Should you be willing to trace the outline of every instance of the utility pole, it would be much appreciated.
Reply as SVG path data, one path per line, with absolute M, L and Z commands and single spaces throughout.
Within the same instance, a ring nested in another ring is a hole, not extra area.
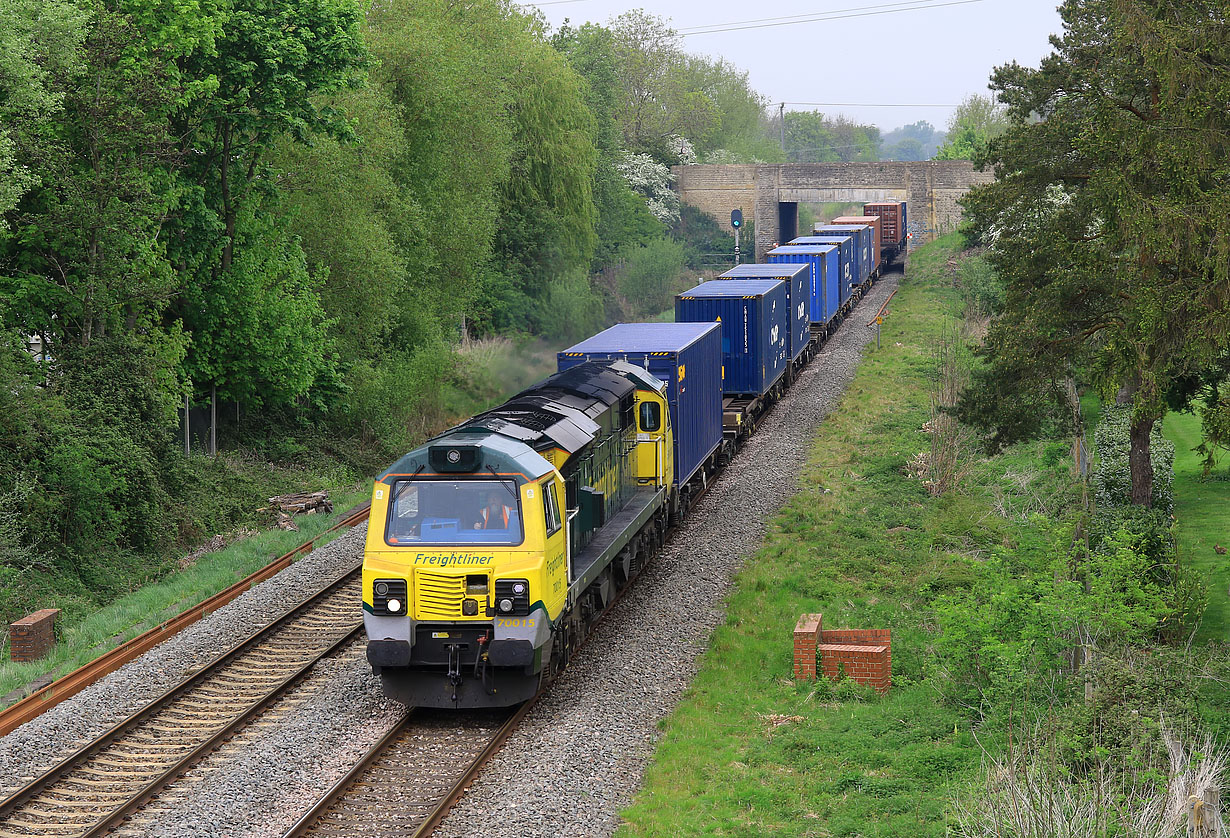
M 784 129 L 784 108 L 785 102 L 779 104 L 779 135 L 782 154 L 785 160 L 786 151 Z

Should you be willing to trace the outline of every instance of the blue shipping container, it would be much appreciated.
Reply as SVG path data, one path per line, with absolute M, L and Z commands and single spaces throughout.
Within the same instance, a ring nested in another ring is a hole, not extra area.
M 841 236 L 830 236 L 816 235 L 798 238 L 788 243 L 784 247 L 828 245 L 837 245 L 840 249 L 840 255 L 842 276 L 839 285 L 840 301 L 842 305 L 851 297 L 851 288 L 858 284 L 859 268 L 857 260 L 857 236 L 851 232 Z
M 729 396 L 760 396 L 768 392 L 788 367 L 788 336 L 790 329 L 790 315 L 785 282 L 779 280 L 746 279 L 707 281 L 675 297 L 675 318 L 677 322 L 720 322 L 722 327 L 723 393 Z
M 866 283 L 874 269 L 874 229 L 869 225 L 823 225 L 817 227 L 813 235 L 841 235 L 844 227 L 855 231 L 858 251 L 857 255 L 860 265 L 860 270 L 858 284 Z
M 842 271 L 840 248 L 835 244 L 800 246 L 793 245 L 776 248 L 766 253 L 770 264 L 806 264 L 812 267 L 812 291 L 809 315 L 813 324 L 827 325 L 834 319 L 840 306 L 840 290 Z
M 777 279 L 786 283 L 791 325 L 787 349 L 791 360 L 796 360 L 803 352 L 811 340 L 810 335 L 812 287 L 814 270 L 810 264 L 797 264 L 778 263 L 774 264 L 750 264 L 740 265 L 720 275 L 719 279 Z
M 557 357 L 558 370 L 562 371 L 592 359 L 620 359 L 644 368 L 667 384 L 667 395 L 674 438 L 675 485 L 686 484 L 721 443 L 723 434 L 721 371 L 721 329 L 718 323 L 637 323 L 615 325 L 559 353 Z

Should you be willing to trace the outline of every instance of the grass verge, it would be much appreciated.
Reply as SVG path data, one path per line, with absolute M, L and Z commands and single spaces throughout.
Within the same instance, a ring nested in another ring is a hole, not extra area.
M 1207 581 L 1209 600 L 1195 640 L 1226 642 L 1230 637 L 1230 554 L 1217 554 L 1215 547 L 1230 547 L 1230 473 L 1223 467 L 1208 477 L 1203 477 L 1203 457 L 1193 450 L 1202 440 L 1200 418 L 1192 414 L 1169 414 L 1164 420 L 1164 433 L 1175 445 L 1175 470 L 1174 491 L 1178 549 L 1182 558 L 1190 562 Z
M 948 788 L 975 775 L 985 750 L 997 753 L 1005 727 L 941 701 L 927 679 L 935 597 L 970 584 L 972 568 L 995 548 L 1031 538 L 1031 514 L 1061 517 L 1075 511 L 1079 493 L 1070 477 L 1066 442 L 1021 445 L 998 457 L 983 460 L 966 451 L 960 489 L 936 498 L 910 472 L 909 463 L 931 445 L 923 427 L 930 417 L 934 341 L 961 306 L 949 263 L 961 245 L 950 235 L 911 254 L 909 271 L 885 321 L 880 351 L 871 345 L 840 406 L 825 420 L 811 450 L 799 492 L 772 522 L 765 543 L 735 580 L 724 625 L 718 628 L 684 701 L 663 725 L 663 733 L 641 793 L 624 813 L 620 836 L 698 835 L 939 836 L 946 833 Z M 791 681 L 792 630 L 799 614 L 821 611 L 825 627 L 892 628 L 894 689 L 882 699 L 851 683 Z
M 0 663 L 0 697 L 51 674 L 63 675 L 160 623 L 185 611 L 243 578 L 299 545 L 317 536 L 339 520 L 344 511 L 370 497 L 370 484 L 363 488 L 334 494 L 335 515 L 297 516 L 298 532 L 273 529 L 242 539 L 221 550 L 203 556 L 188 568 L 168 574 L 157 582 L 142 586 L 100 609 L 71 618 L 57 625 L 57 644 L 49 656 L 36 662 L 14 663 L 6 660 Z M 317 546 L 322 546 L 341 532 L 318 540 Z M 7 659 L 7 642 L 0 650 Z

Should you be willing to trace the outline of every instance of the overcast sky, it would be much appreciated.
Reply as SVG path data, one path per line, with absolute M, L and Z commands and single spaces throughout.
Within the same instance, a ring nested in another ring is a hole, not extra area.
M 659 0 L 650 4 L 633 0 L 557 0 L 535 4 L 556 28 L 567 18 L 573 23 L 602 22 L 636 7 L 668 19 L 681 34 L 697 27 L 743 24 L 745 28 L 711 34 L 690 34 L 683 39 L 686 51 L 722 58 L 749 72 L 751 85 L 773 103 L 786 102 L 787 110 L 819 110 L 878 125 L 885 130 L 924 119 L 943 130 L 955 104 L 971 93 L 984 93 L 992 68 L 1012 60 L 1034 67 L 1050 51 L 1048 36 L 1061 30 L 1056 0 L 903 0 L 762 0 L 758 2 Z M 829 20 L 762 26 L 772 18 L 831 15 Z M 910 107 L 867 107 L 868 105 L 905 105 Z

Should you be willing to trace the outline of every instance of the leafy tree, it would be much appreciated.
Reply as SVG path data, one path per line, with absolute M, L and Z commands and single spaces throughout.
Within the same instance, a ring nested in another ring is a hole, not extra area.
M 284 0 L 231 0 L 225 11 L 225 25 L 210 50 L 196 50 L 184 63 L 193 79 L 216 80 L 210 96 L 197 98 L 181 111 L 175 125 L 185 140 L 185 175 L 191 182 L 172 250 L 172 259 L 183 266 L 187 279 L 175 313 L 193 337 L 185 368 L 192 381 L 218 388 L 218 395 L 279 403 L 304 395 L 327 364 L 328 344 L 319 340 L 320 319 L 299 244 L 286 235 L 269 162 L 275 142 L 285 136 L 304 143 L 315 135 L 348 137 L 353 129 L 346 117 L 330 106 L 326 95 L 362 83 L 367 57 L 359 32 L 361 13 L 354 0 L 321 0 L 308 4 Z M 250 335 L 252 321 L 287 343 L 271 357 L 257 358 L 234 341 L 237 335 Z
M 64 80 L 79 70 L 81 44 L 87 32 L 87 14 L 73 3 L 60 0 L 10 0 L 0 5 L 0 217 L 6 216 L 29 189 L 39 183 L 38 166 L 57 143 L 49 128 L 51 120 L 63 112 Z
M 937 151 L 936 158 L 943 160 L 965 159 L 972 160 L 984 153 L 990 141 L 1003 134 L 1010 125 L 1007 110 L 990 96 L 974 94 L 966 97 L 954 112 L 949 121 L 946 141 Z
M 722 117 L 721 109 L 714 97 L 729 92 L 707 89 L 703 60 L 687 56 L 682 50 L 681 39 L 664 19 L 638 9 L 617 16 L 611 23 L 621 88 L 618 116 L 627 150 L 637 153 L 645 153 L 666 164 L 682 163 L 677 137 L 687 138 L 693 146 L 705 146 L 718 135 Z
M 310 273 L 318 278 L 321 306 L 333 325 L 329 338 L 343 362 L 379 354 L 396 325 L 410 280 L 408 266 L 411 257 L 404 244 L 415 240 L 421 231 L 421 209 L 408 188 L 397 182 L 394 172 L 405 128 L 385 89 L 375 86 L 335 94 L 331 105 L 352 119 L 358 140 L 352 142 L 329 136 L 319 137 L 310 145 L 283 138 L 273 151 L 270 162 L 279 175 L 280 191 L 290 218 L 290 231 L 301 243 Z
M 1008 108 L 1012 126 L 990 146 L 989 159 L 996 167 L 996 182 L 972 190 L 965 202 L 973 237 L 989 243 L 988 258 L 1007 283 L 1003 315 L 992 324 L 984 353 L 993 369 L 1011 368 L 1038 386 L 1083 365 L 1108 397 L 1116 393 L 1132 407 L 1129 460 L 1132 504 L 1148 506 L 1152 496 L 1150 433 L 1167 408 L 1188 400 L 1179 384 L 1214 365 L 1225 351 L 1230 319 L 1230 225 L 1225 212 L 1230 116 L 1221 105 L 1230 93 L 1230 50 L 1224 10 L 1219 4 L 1195 3 L 1180 6 L 1155 0 L 1069 0 L 1060 8 L 1066 31 L 1036 71 L 1011 64 L 995 70 L 992 85 Z M 974 391 L 962 407 L 981 401 L 993 416 L 999 413 Z
M 937 132 L 934 126 L 923 119 L 886 133 L 882 138 L 883 158 L 893 160 L 925 160 L 933 157 L 946 135 L 942 132 Z
M 643 244 L 662 235 L 663 227 L 650 212 L 645 201 L 635 193 L 617 168 L 623 157 L 621 128 L 617 116 L 620 99 L 620 88 L 614 36 L 610 30 L 594 24 L 573 28 L 565 24 L 552 38 L 552 45 L 563 54 L 585 81 L 584 98 L 595 122 L 594 140 L 597 156 L 594 169 L 593 198 L 597 213 L 596 230 L 597 239 L 591 268 L 596 271 L 615 260 L 623 248 Z
M 724 149 L 742 162 L 757 160 L 776 161 L 780 159 L 780 147 L 770 132 L 770 125 L 765 115 L 768 99 L 751 88 L 747 72 L 739 69 L 724 59 L 714 60 L 704 56 L 686 55 L 676 70 L 677 83 L 684 89 L 698 93 L 712 106 L 712 116 L 706 124 L 693 115 L 689 120 L 697 125 L 694 131 L 686 124 L 681 125 L 681 133 L 693 140 L 699 157 L 705 158 L 715 150 Z
M 17 136 L 41 186 L 31 191 L 10 217 L 15 231 L 8 250 L 10 317 L 27 331 L 42 333 L 53 347 L 66 342 L 84 345 L 113 332 L 156 329 L 158 317 L 175 290 L 176 279 L 165 257 L 164 228 L 179 196 L 174 174 L 181 156 L 168 125 L 172 112 L 208 88 L 191 82 L 179 70 L 188 55 L 211 44 L 218 21 L 195 4 L 166 3 L 157 7 L 109 8 L 100 4 L 94 10 L 76 60 L 56 64 L 63 75 L 51 76 L 64 113 L 54 127 L 17 123 Z

